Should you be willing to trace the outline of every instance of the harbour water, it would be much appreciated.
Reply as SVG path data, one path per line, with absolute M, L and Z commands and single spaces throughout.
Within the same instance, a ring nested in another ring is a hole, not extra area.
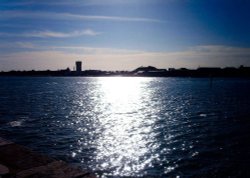
M 212 81 L 207 78 L 160 78 L 98 77 L 94 78 L 74 77 L 22 77 L 1 77 L 0 82 L 0 135 L 15 142 L 28 146 L 35 150 L 93 171 L 100 177 L 222 177 L 230 176 L 235 177 L 245 177 L 250 176 L 250 79 L 231 79 L 217 78 Z

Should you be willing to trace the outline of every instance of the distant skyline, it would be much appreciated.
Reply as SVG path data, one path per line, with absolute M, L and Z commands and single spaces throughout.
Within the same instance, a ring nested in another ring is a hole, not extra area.
M 91 69 L 110 70 L 131 70 L 141 66 L 154 66 L 158 68 L 177 68 L 184 67 L 188 68 L 207 67 L 237 67 L 241 65 L 250 66 L 250 25 L 249 21 L 250 15 L 250 1 L 244 0 L 132 0 L 63 0 L 59 1 L 45 0 L 41 1 L 31 0 L 0 0 L 0 71 L 19 70 L 54 70 L 68 68 L 73 69 L 76 60 L 83 61 L 83 70 Z

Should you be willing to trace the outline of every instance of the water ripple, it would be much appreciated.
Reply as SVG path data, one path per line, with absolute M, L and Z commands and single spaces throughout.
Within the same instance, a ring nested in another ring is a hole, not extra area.
M 95 171 L 101 177 L 138 177 L 142 176 L 155 177 L 201 176 L 206 177 L 217 175 L 242 175 L 249 172 L 246 165 L 250 164 L 250 146 L 248 142 L 250 135 L 249 109 L 250 103 L 250 81 L 237 79 L 220 79 L 214 80 L 213 88 L 209 88 L 209 79 L 155 78 L 128 78 L 124 77 L 96 78 L 75 78 L 1 78 L 0 95 L 0 133 L 4 136 L 31 147 L 36 150 L 50 154 L 56 157 Z

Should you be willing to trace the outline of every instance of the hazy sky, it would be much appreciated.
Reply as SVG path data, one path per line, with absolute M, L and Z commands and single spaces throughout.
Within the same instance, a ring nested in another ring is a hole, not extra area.
M 72 69 L 76 60 L 83 60 L 83 69 L 122 70 L 131 70 L 137 67 L 151 65 L 161 68 L 178 67 L 196 68 L 200 66 L 205 67 L 217 66 L 221 67 L 245 65 L 250 67 L 250 0 L 244 0 L 60 0 L 0 0 L 0 70 L 29 70 L 60 69 L 68 67 Z

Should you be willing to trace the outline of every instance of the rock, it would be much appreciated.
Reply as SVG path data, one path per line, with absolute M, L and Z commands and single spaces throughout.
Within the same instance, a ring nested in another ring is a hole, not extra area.
M 56 160 L 40 154 L 38 154 L 23 146 L 16 144 L 6 144 L 8 145 L 0 146 L 0 162 L 7 166 L 10 170 L 12 172 L 17 172 L 20 170 L 24 170 L 29 169 L 33 167 L 37 167 L 40 166 L 45 165 L 54 161 Z
M 37 167 L 22 171 L 18 173 L 17 172 L 16 178 L 44 178 L 42 177 L 51 178 L 95 178 L 95 175 L 88 173 L 90 172 L 80 170 L 80 169 L 69 167 L 65 162 L 61 161 L 56 161 L 46 165 Z
M 0 165 L 0 176 L 1 176 L 5 175 L 9 173 L 9 169 L 5 166 L 1 164 Z
M 79 168 L 72 167 L 64 162 L 49 157 L 32 151 L 28 148 L 3 139 L 0 136 L 0 177 L 17 178 L 95 178 L 95 175 L 87 171 L 85 171 Z
M 9 144 L 14 144 L 12 143 L 14 142 L 8 141 L 0 137 L 0 146 L 8 145 Z

